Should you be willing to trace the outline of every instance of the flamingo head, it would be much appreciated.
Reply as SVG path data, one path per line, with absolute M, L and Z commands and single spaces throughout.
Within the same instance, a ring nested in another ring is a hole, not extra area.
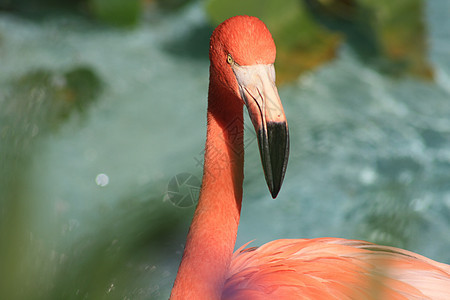
M 289 133 L 285 115 L 275 83 L 275 73 L 274 64 L 276 53 L 275 44 L 269 31 L 263 22 L 256 17 L 244 16 L 236 16 L 225 21 L 216 28 L 211 37 L 210 50 L 210 59 L 211 63 L 210 70 L 211 77 L 215 77 L 215 83 L 222 86 L 221 90 L 231 94 L 230 101 L 238 101 L 246 105 L 248 111 L 258 137 L 258 143 L 264 172 L 267 184 L 273 198 L 277 196 L 283 181 L 289 154 Z

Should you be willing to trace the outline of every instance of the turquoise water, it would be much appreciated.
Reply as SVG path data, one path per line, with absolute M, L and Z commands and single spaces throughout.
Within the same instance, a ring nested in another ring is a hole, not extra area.
M 136 257 L 124 259 L 134 282 L 129 288 L 120 288 L 122 275 L 106 279 L 99 295 L 124 299 L 167 298 L 181 256 L 182 244 L 193 209 L 173 206 L 167 198 L 167 185 L 176 174 L 185 173 L 201 178 L 201 158 L 205 136 L 208 72 L 207 43 L 186 46 L 183 41 L 194 32 L 207 36 L 209 28 L 201 5 L 195 4 L 171 16 L 151 16 L 136 29 L 122 30 L 95 26 L 84 20 L 73 17 L 56 17 L 37 22 L 6 14 L 0 15 L 0 81 L 3 103 L 11 99 L 11 82 L 34 70 L 49 70 L 52 84 L 60 85 L 61 74 L 77 66 L 88 66 L 102 82 L 102 91 L 98 99 L 81 113 L 74 113 L 46 135 L 36 124 L 35 135 L 41 135 L 27 170 L 26 195 L 33 203 L 29 232 L 46 245 L 45 250 L 59 257 L 83 258 L 83 247 L 76 251 L 80 239 L 94 244 L 106 223 L 108 249 L 128 238 L 121 227 L 131 207 L 136 210 L 165 206 L 164 214 L 177 215 L 177 223 L 169 238 L 146 239 Z M 360 62 L 346 45 L 341 48 L 337 59 L 279 89 L 289 123 L 291 138 L 291 154 L 284 184 L 277 199 L 272 201 L 265 183 L 255 139 L 250 129 L 246 131 L 246 157 L 243 212 L 236 246 L 254 240 L 256 245 L 278 238 L 307 238 L 327 236 L 364 239 L 403 247 L 442 262 L 450 263 L 450 39 L 449 1 L 427 1 L 426 19 L 429 33 L 429 58 L 435 69 L 435 82 L 425 82 L 410 78 L 394 79 L 378 73 Z M 158 243 L 157 250 L 152 250 L 152 243 Z M 160 226 L 150 221 L 145 226 Z M 149 211 L 149 217 L 160 213 Z M 140 231 L 131 231 L 139 238 Z M 163 256 L 152 251 L 163 251 Z

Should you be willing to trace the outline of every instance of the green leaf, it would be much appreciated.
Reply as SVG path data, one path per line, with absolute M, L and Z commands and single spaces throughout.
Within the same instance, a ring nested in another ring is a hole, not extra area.
M 141 14 L 142 7 L 141 6 L 141 1 L 137 0 L 90 0 L 90 5 L 91 11 L 95 17 L 104 22 L 107 23 L 118 26 L 131 26 L 136 24 Z

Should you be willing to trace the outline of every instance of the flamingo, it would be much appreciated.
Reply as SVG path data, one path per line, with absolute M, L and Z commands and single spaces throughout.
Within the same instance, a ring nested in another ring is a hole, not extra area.
M 207 133 L 202 184 L 198 202 L 187 238 L 183 255 L 171 294 L 170 299 L 338 299 L 450 299 L 450 266 L 402 249 L 378 245 L 363 241 L 334 238 L 300 239 L 287 239 L 275 240 L 257 248 L 243 246 L 233 253 L 240 216 L 242 196 L 244 150 L 243 145 L 243 106 L 246 106 L 257 135 L 259 149 L 266 181 L 273 198 L 277 196 L 283 180 L 289 154 L 289 132 L 284 111 L 276 88 L 274 65 L 276 51 L 273 39 L 265 24 L 256 17 L 236 16 L 221 23 L 214 31 L 210 40 L 210 81 L 208 95 L 207 122 Z

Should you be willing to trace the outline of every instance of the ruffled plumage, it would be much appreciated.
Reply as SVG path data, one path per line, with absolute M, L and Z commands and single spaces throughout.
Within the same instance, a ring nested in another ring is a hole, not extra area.
M 362 241 L 333 238 L 320 238 L 316 239 L 288 239 L 272 241 L 258 248 L 250 248 L 244 249 L 245 245 L 234 253 L 221 299 L 297 299 L 450 299 L 450 267 L 411 252 L 397 248 L 377 245 Z

